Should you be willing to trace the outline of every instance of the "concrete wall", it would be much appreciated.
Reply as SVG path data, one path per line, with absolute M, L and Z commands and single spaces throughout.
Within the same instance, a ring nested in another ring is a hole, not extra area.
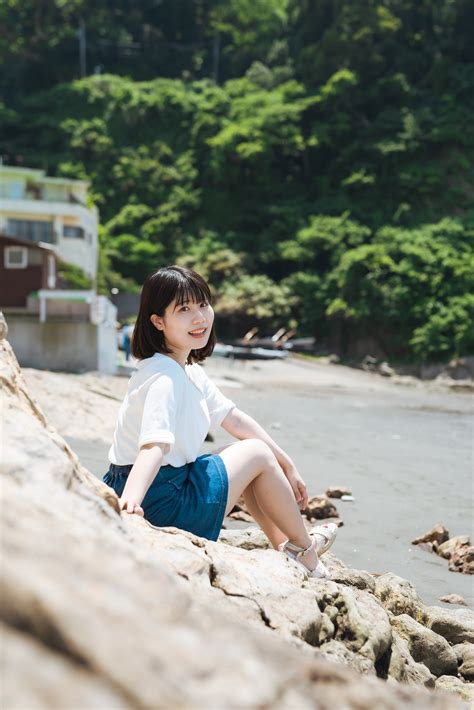
M 138 314 L 140 299 L 140 294 L 126 293 L 121 293 L 108 296 L 112 302 L 117 308 L 117 318 L 121 320 L 128 318 L 131 316 L 137 316 Z
M 117 365 L 116 328 L 103 324 L 97 325 L 84 321 L 50 320 L 40 324 L 37 316 L 17 315 L 5 313 L 9 330 L 8 337 L 21 366 L 69 372 L 81 372 L 98 370 L 106 374 L 115 374 Z

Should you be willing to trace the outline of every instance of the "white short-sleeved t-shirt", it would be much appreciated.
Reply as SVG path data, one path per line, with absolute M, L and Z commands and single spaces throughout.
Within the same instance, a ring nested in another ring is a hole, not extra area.
M 181 466 L 196 460 L 209 429 L 220 424 L 235 404 L 223 395 L 199 364 L 186 365 L 184 370 L 173 358 L 156 352 L 152 357 L 139 361 L 136 370 L 130 378 L 127 393 L 120 408 L 112 446 L 109 451 L 109 462 L 120 465 L 133 464 L 142 446 L 149 443 L 170 443 L 170 450 L 163 458 L 163 465 Z

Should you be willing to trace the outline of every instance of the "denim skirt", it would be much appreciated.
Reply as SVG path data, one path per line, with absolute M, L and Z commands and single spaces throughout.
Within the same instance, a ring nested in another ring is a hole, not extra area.
M 194 461 L 177 468 L 170 465 L 162 466 L 150 486 L 141 504 L 145 519 L 155 526 L 160 527 L 173 526 L 211 540 L 217 540 L 223 523 L 228 495 L 228 478 L 225 464 L 218 454 L 204 454 Z M 109 469 L 102 479 L 107 485 L 113 488 L 117 495 L 121 496 L 132 465 L 122 465 L 110 464 Z

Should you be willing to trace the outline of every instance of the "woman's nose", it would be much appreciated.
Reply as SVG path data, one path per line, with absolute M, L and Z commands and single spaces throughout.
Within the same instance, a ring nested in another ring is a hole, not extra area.
M 205 321 L 205 318 L 203 312 L 199 309 L 195 314 L 193 319 L 193 323 L 199 323 Z

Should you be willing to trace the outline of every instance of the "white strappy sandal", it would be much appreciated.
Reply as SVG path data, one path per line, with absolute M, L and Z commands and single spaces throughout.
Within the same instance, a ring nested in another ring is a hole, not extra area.
M 313 547 L 317 555 L 322 555 L 331 547 L 336 537 L 338 526 L 333 523 L 327 523 L 313 528 L 309 532 L 310 537 L 312 537 L 312 543 L 306 548 L 301 548 L 288 541 L 281 543 L 278 547 L 279 550 L 298 563 L 310 577 L 323 578 L 329 579 L 330 575 L 329 571 L 319 558 L 316 566 L 314 570 L 310 570 L 298 559 Z M 321 545 L 316 536 L 321 536 L 324 542 Z
M 286 543 L 282 543 L 279 547 L 280 551 L 287 555 L 291 559 L 295 561 L 304 571 L 309 577 L 329 579 L 330 575 L 328 570 L 318 557 L 316 566 L 312 571 L 299 559 L 313 548 L 316 553 L 315 542 L 312 538 L 311 544 L 306 548 L 299 547 L 288 541 Z

